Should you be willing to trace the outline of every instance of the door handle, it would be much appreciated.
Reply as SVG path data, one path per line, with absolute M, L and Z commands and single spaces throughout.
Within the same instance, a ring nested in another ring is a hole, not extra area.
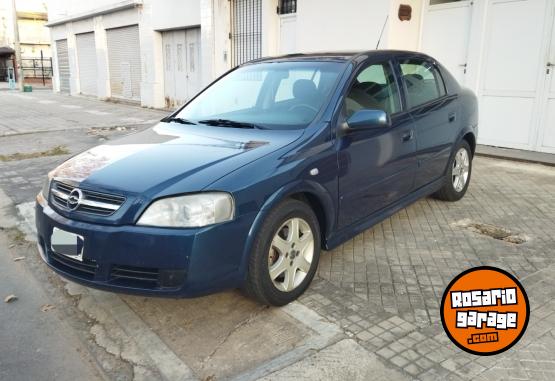
M 455 121 L 456 119 L 456 114 L 455 112 L 448 114 L 448 119 L 449 123 L 451 123 Z
M 414 134 L 412 130 L 408 131 L 405 131 L 402 135 L 402 140 L 403 142 L 407 142 L 413 139 Z

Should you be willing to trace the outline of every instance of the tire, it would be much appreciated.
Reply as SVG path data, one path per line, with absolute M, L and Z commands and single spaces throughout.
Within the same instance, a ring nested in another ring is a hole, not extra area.
M 256 236 L 251 253 L 245 289 L 248 295 L 265 305 L 283 306 L 298 298 L 308 287 L 316 272 L 320 255 L 320 231 L 318 221 L 313 211 L 306 203 L 293 199 L 287 199 L 270 211 Z M 296 226 L 298 235 L 291 234 Z M 312 238 L 312 245 L 308 242 Z
M 444 184 L 441 189 L 436 192 L 433 196 L 438 199 L 446 201 L 458 201 L 464 196 L 470 183 L 472 168 L 472 151 L 467 141 L 463 140 L 458 145 L 450 159 L 445 175 Z M 462 184 L 457 181 L 463 181 L 463 184 Z

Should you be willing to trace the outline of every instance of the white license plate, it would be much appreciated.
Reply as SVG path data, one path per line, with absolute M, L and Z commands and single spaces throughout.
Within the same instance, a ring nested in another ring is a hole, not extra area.
M 83 261 L 83 256 L 84 238 L 81 236 L 74 233 L 68 232 L 61 229 L 54 227 L 53 232 L 51 238 L 51 249 L 55 252 L 62 255 L 66 256 L 79 261 Z

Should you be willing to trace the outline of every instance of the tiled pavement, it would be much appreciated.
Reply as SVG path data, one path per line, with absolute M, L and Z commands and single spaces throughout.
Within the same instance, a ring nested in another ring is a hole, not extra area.
M 331 252 L 323 253 L 317 278 L 300 302 L 335 324 L 366 349 L 375 353 L 386 366 L 399 370 L 409 377 L 419 379 L 555 379 L 555 199 L 555 168 L 534 164 L 527 164 L 480 157 L 475 159 L 471 185 L 465 198 L 457 203 L 448 203 L 426 198 L 407 208 Z M 439 305 L 444 288 L 454 276 L 466 269 L 479 265 L 491 265 L 510 271 L 522 281 L 530 298 L 532 312 L 529 327 L 521 342 L 504 354 L 488 357 L 477 357 L 461 351 L 450 342 L 440 324 Z M 31 200 L 40 187 L 44 172 L 64 157 L 53 157 L 0 163 L 0 185 L 17 203 Z M 85 100 L 68 98 L 68 102 L 78 106 L 83 102 L 111 115 L 89 115 L 85 128 L 98 124 L 98 118 L 108 117 L 99 125 L 110 125 L 109 118 L 131 116 L 146 122 L 154 111 Z M 512 244 L 465 228 L 461 222 L 494 225 L 525 237 L 527 241 L 521 244 Z M 98 136 L 75 132 L 71 139 L 64 141 L 73 152 L 98 143 Z M 51 140 L 62 139 L 59 132 L 52 132 Z M 23 144 L 15 134 L 10 144 Z M 60 107 L 64 100 L 54 97 Z M 0 124 L 5 120 L 0 109 Z
M 555 379 L 555 217 L 555 168 L 477 157 L 474 162 L 474 171 L 471 185 L 464 199 L 456 203 L 446 203 L 429 198 L 421 200 L 333 251 L 322 256 L 319 271 L 319 279 L 302 301 L 322 315 L 336 322 L 369 350 L 378 354 L 382 360 L 418 379 L 541 379 Z M 530 298 L 531 320 L 524 338 L 510 351 L 491 357 L 479 357 L 462 352 L 450 342 L 441 326 L 439 308 L 444 288 L 460 272 L 478 265 L 492 265 L 509 271 L 521 280 Z M 525 237 L 527 241 L 521 244 L 513 244 L 461 227 L 460 220 L 498 226 Z

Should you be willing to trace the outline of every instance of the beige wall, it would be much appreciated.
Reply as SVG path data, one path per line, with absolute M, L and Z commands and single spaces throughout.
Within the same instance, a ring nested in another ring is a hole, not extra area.
M 409 50 L 416 51 L 419 47 L 421 18 L 422 12 L 423 0 L 391 0 L 388 40 L 386 43 L 388 48 L 392 49 Z M 401 4 L 411 5 L 412 9 L 412 17 L 410 21 L 401 21 L 398 16 L 398 11 Z
M 18 23 L 22 55 L 24 58 L 33 57 L 40 57 L 40 51 L 43 50 L 44 57 L 50 57 L 50 37 L 48 28 L 45 26 L 46 20 L 20 19 Z M 14 29 L 12 13 L 11 1 L 4 0 L 0 2 L 0 46 L 14 46 Z M 36 0 L 17 0 L 17 12 L 34 12 L 45 13 L 47 10 L 44 1 Z

